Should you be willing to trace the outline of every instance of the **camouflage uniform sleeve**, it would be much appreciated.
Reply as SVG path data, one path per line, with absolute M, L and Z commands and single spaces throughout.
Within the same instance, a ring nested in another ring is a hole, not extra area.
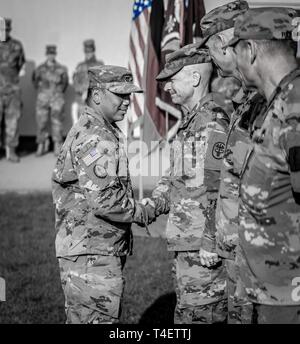
M 64 70 L 62 76 L 62 91 L 65 92 L 67 88 L 69 83 L 68 76 L 68 72 L 66 67 L 64 67 Z
M 283 147 L 289 166 L 291 179 L 291 183 L 294 197 L 297 204 L 300 204 L 300 114 L 298 104 L 295 104 L 295 108 L 291 108 L 284 124 L 281 130 L 282 134 L 281 138 Z M 274 139 L 276 139 L 276 133 L 273 133 Z
M 216 235 L 215 216 L 220 180 L 220 176 L 221 164 L 224 151 L 228 128 L 228 124 L 227 115 L 222 117 L 222 111 L 217 115 L 221 117 L 215 122 L 211 122 L 208 126 L 207 143 L 207 147 L 205 155 L 204 168 L 204 185 L 206 188 L 206 208 L 204 212 L 205 218 L 205 224 L 201 243 L 201 247 L 205 250 L 211 252 L 215 252 L 216 248 Z
M 166 171 L 165 176 L 164 176 L 160 179 L 152 193 L 152 197 L 155 203 L 155 212 L 156 216 L 160 216 L 159 215 L 168 213 L 170 209 L 170 197 L 171 185 L 170 168 Z
M 19 56 L 18 63 L 17 69 L 18 67 L 18 71 L 19 73 L 21 69 L 26 61 L 25 59 L 25 55 L 23 47 L 21 43 L 19 42 L 18 43 Z
M 121 169 L 123 171 L 127 170 L 127 164 L 121 167 L 122 161 L 125 163 L 124 159 L 118 159 L 116 144 L 107 137 L 104 141 L 101 136 L 102 140 L 96 144 L 92 144 L 88 141 L 78 149 L 75 148 L 74 160 L 79 178 L 79 185 L 85 192 L 91 211 L 96 217 L 100 217 L 109 221 L 130 223 L 135 222 L 143 225 L 144 224 L 151 221 L 149 218 L 150 214 L 144 206 L 135 201 L 131 192 L 131 187 L 128 182 L 128 178 L 123 172 L 120 174 Z

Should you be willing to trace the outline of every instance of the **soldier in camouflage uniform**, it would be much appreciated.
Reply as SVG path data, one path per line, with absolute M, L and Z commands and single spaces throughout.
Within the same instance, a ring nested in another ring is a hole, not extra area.
M 236 51 L 238 68 L 247 87 L 257 87 L 269 102 L 252 137 L 253 145 L 245 157 L 241 173 L 241 186 L 240 191 L 241 205 L 239 211 L 240 220 L 239 237 L 240 246 L 237 253 L 240 267 L 240 278 L 247 296 L 253 304 L 257 323 L 300 323 L 300 307 L 299 288 L 300 264 L 300 114 L 300 73 L 296 59 L 296 42 L 292 42 L 292 32 L 297 32 L 297 28 L 293 27 L 293 18 L 298 15 L 294 9 L 284 8 L 259 8 L 250 10 L 236 20 L 233 39 L 229 43 Z
M 48 45 L 46 48 L 46 52 L 47 60 L 35 70 L 32 77 L 33 83 L 37 91 L 36 115 L 37 129 L 37 140 L 38 146 L 36 156 L 40 156 L 48 152 L 49 148 L 49 134 L 47 126 L 50 117 L 52 133 L 52 138 L 54 142 L 54 153 L 56 157 L 58 155 L 63 141 L 63 116 L 65 101 L 65 94 L 68 84 L 68 75 L 67 68 L 56 61 L 56 46 L 52 45 Z
M 157 217 L 162 213 L 170 212 L 166 232 L 166 236 L 169 250 L 174 252 L 174 276 L 177 299 L 174 319 L 176 323 L 186 324 L 193 323 L 198 324 L 222 322 L 226 319 L 227 311 L 224 307 L 224 303 L 226 284 L 222 262 L 212 268 L 208 268 L 202 264 L 199 254 L 205 226 L 212 230 L 214 226 L 214 217 L 219 181 L 220 164 L 224 148 L 229 118 L 220 106 L 218 101 L 213 94 L 209 93 L 209 84 L 212 72 L 212 65 L 207 49 L 197 50 L 197 44 L 193 44 L 184 47 L 177 51 L 168 55 L 166 65 L 156 80 L 166 81 L 165 90 L 170 92 L 173 102 L 181 106 L 183 110 L 183 116 L 182 123 L 171 145 L 170 168 L 168 175 L 162 178 L 152 193 L 152 198 L 143 200 L 143 204 L 151 204 Z
M 6 41 L 0 43 L 0 148 L 2 143 L 3 138 L 1 134 L 2 125 L 1 124 L 4 120 L 5 128 L 5 137 L 6 157 L 9 161 L 18 162 L 19 158 L 16 153 L 16 148 L 19 142 L 18 127 L 21 114 L 21 109 L 22 105 L 21 98 L 21 92 L 19 82 L 19 74 L 25 62 L 24 50 L 20 41 L 16 40 L 10 36 L 11 28 L 11 19 L 5 19 L 6 35 Z
M 219 256 L 223 259 L 226 267 L 227 279 L 228 301 L 228 323 L 250 323 L 252 318 L 252 306 L 246 298 L 236 298 L 235 291 L 237 287 L 237 268 L 235 264 L 236 247 L 238 243 L 238 226 L 239 220 L 238 215 L 240 180 L 240 173 L 244 158 L 251 144 L 250 135 L 250 129 L 254 120 L 258 115 L 264 105 L 265 101 L 263 97 L 255 90 L 247 90 L 243 82 L 242 87 L 232 100 L 234 111 L 231 117 L 231 123 L 229 132 L 226 143 L 224 157 L 222 161 L 220 190 L 218 198 L 216 214 L 216 233 L 205 233 L 205 243 L 204 250 L 209 252 L 217 250 Z M 224 49 L 224 45 L 233 37 L 233 29 L 236 18 L 248 9 L 248 4 L 244 1 L 235 1 L 225 5 L 215 8 L 204 16 L 201 21 L 201 28 L 213 60 L 218 68 L 222 77 L 233 77 L 242 82 L 239 72 L 238 73 L 236 62 L 236 56 L 231 48 Z
M 89 86 L 87 102 L 84 112 L 68 134 L 57 161 L 53 174 L 53 196 L 56 212 L 56 252 L 59 262 L 62 284 L 65 296 L 67 323 L 115 323 L 119 320 L 124 283 L 122 272 L 127 255 L 131 254 L 132 246 L 131 222 L 142 224 L 150 222 L 151 208 L 138 203 L 134 200 L 132 187 L 128 169 L 128 162 L 125 150 L 124 136 L 115 123 L 123 119 L 129 105 L 129 93 L 141 91 L 133 83 L 132 73 L 124 68 L 116 66 L 100 66 L 89 68 Z
M 90 39 L 83 42 L 84 47 L 85 61 L 78 64 L 75 71 L 73 75 L 73 85 L 76 93 L 76 97 L 74 111 L 74 115 L 72 115 L 73 123 L 77 122 L 79 116 L 83 109 L 84 109 L 88 86 L 89 82 L 88 81 L 88 70 L 90 67 L 103 65 L 105 63 L 101 60 L 97 60 L 95 53 L 95 43 L 93 39 Z

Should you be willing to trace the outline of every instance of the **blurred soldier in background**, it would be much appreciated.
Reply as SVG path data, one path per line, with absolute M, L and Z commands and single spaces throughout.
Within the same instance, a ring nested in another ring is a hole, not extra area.
M 298 24 L 295 18 L 298 14 L 294 9 L 284 8 L 259 8 L 251 9 L 235 21 L 234 37 L 228 44 L 233 47 L 237 57 L 237 65 L 246 87 L 256 87 L 268 101 L 267 108 L 259 118 L 260 124 L 253 134 L 253 146 L 246 155 L 241 173 L 241 186 L 240 191 L 241 205 L 239 211 L 240 222 L 239 231 L 239 247 L 237 254 L 241 278 L 248 298 L 253 304 L 258 323 L 300 323 L 300 306 L 299 287 L 300 265 L 300 71 L 297 65 L 296 56 L 297 43 L 291 39 L 300 30 L 292 24 Z
M 217 254 L 211 257 L 214 268 L 208 268 L 204 265 L 199 256 L 199 250 L 202 244 L 204 227 L 208 227 L 212 231 L 215 225 L 214 219 L 220 174 L 220 164 L 224 149 L 229 117 L 220 106 L 218 101 L 209 91 L 209 87 L 213 69 L 208 51 L 204 49 L 197 49 L 197 44 L 192 44 L 184 47 L 175 52 L 168 55 L 166 64 L 162 72 L 158 75 L 157 80 L 166 82 L 164 87 L 171 95 L 172 101 L 182 107 L 183 115 L 182 123 L 171 145 L 171 155 L 170 170 L 167 176 L 162 178 L 152 193 L 152 199 L 143 199 L 143 204 L 147 204 L 152 206 L 157 217 L 163 213 L 170 212 L 166 232 L 169 250 L 174 252 L 174 276 L 177 299 L 177 303 L 175 311 L 175 323 L 188 324 L 193 323 L 198 324 L 224 322 L 227 315 L 226 302 L 224 302 L 226 285 L 222 262 L 218 262 Z
M 252 307 L 246 298 L 236 299 L 235 294 L 237 286 L 237 278 L 235 262 L 236 248 L 238 241 L 238 227 L 239 221 L 238 212 L 239 204 L 240 174 L 244 158 L 251 143 L 250 136 L 250 129 L 254 120 L 258 115 L 265 103 L 265 99 L 254 90 L 247 90 L 243 82 L 242 87 L 232 100 L 234 111 L 232 115 L 230 128 L 226 144 L 224 157 L 222 161 L 221 180 L 216 213 L 216 233 L 206 233 L 206 244 L 202 249 L 201 255 L 207 257 L 217 249 L 218 254 L 224 261 L 226 267 L 228 298 L 228 323 L 250 323 L 252 316 Z M 201 27 L 212 58 L 220 73 L 224 78 L 233 77 L 242 82 L 241 77 L 237 69 L 236 57 L 232 49 L 223 47 L 233 36 L 233 28 L 236 18 L 248 9 L 248 4 L 244 1 L 235 1 L 213 9 L 201 19 Z M 211 265 L 206 258 L 207 266 Z
M 10 36 L 11 28 L 11 19 L 5 19 L 6 39 L 4 42 L 0 42 L 0 147 L 3 142 L 5 142 L 6 154 L 7 159 L 12 162 L 19 162 L 19 158 L 16 153 L 16 148 L 19 142 L 18 126 L 21 115 L 21 109 L 22 105 L 21 98 L 21 94 L 19 82 L 19 74 L 25 62 L 25 57 L 22 45 L 19 41 L 14 39 Z M 2 134 L 2 120 L 4 123 L 4 131 Z
M 73 84 L 76 94 L 76 98 L 75 102 L 72 107 L 72 118 L 73 124 L 77 122 L 80 114 L 84 108 L 87 94 L 88 84 L 89 84 L 88 79 L 88 70 L 90 67 L 103 65 L 105 63 L 101 60 L 97 60 L 95 53 L 95 43 L 93 39 L 90 39 L 83 42 L 84 47 L 85 61 L 79 63 L 73 75 Z
M 132 252 L 132 239 L 131 222 L 142 224 L 153 221 L 154 213 L 150 219 L 151 207 L 140 204 L 134 200 L 126 153 L 124 136 L 115 123 L 123 119 L 130 103 L 129 94 L 142 91 L 132 83 L 133 78 L 131 72 L 124 68 L 116 66 L 97 66 L 89 69 L 89 86 L 86 106 L 78 121 L 69 132 L 57 161 L 53 176 L 53 197 L 56 210 L 56 254 L 59 260 L 62 284 L 65 296 L 67 323 L 113 323 L 118 322 L 121 310 L 121 302 L 124 286 L 122 272 L 127 256 Z
M 56 45 L 48 45 L 46 48 L 46 61 L 35 70 L 32 77 L 33 83 L 37 91 L 36 113 L 37 129 L 37 142 L 38 146 L 36 156 L 41 156 L 49 151 L 49 135 L 48 122 L 50 117 L 52 132 L 52 138 L 54 142 L 54 153 L 56 157 L 58 155 L 63 141 L 63 117 L 65 101 L 65 94 L 68 84 L 68 75 L 67 68 L 56 61 Z

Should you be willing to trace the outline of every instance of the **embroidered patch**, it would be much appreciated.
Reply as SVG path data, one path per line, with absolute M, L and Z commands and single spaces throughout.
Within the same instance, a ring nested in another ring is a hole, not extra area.
M 222 142 L 216 142 L 213 147 L 212 152 L 213 157 L 218 160 L 222 159 L 224 154 L 225 148 L 225 144 Z
M 99 165 L 95 165 L 94 168 L 94 172 L 97 177 L 101 178 L 105 178 L 107 175 L 107 171 L 103 166 Z
M 95 161 L 99 158 L 101 157 L 101 153 L 99 152 L 97 148 L 94 148 L 82 159 L 85 164 L 87 165 L 85 166 L 89 166 Z

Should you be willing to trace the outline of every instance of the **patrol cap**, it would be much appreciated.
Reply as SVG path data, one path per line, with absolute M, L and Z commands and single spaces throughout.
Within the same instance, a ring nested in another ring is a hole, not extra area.
M 12 26 L 12 24 L 11 26 L 12 22 L 11 18 L 4 18 L 5 20 L 5 27 L 6 31 L 10 31 Z
M 55 56 L 57 52 L 57 48 L 56 45 L 47 45 L 46 48 L 46 55 L 51 54 L 55 54 Z
M 196 42 L 198 43 L 189 44 L 171 53 L 166 56 L 166 63 L 163 70 L 159 74 L 156 78 L 156 80 L 161 81 L 171 77 L 177 73 L 185 66 L 196 64 L 207 63 L 211 62 L 211 59 L 207 49 L 199 49 L 199 44 L 202 44 L 202 42 Z
M 297 17 L 297 12 L 294 8 L 272 7 L 264 7 L 262 8 L 258 8 L 250 9 L 236 20 L 234 28 L 234 37 L 230 40 L 226 46 L 231 46 L 236 44 L 239 40 L 243 39 L 266 40 L 277 40 L 292 39 L 292 33 L 295 28 L 292 24 L 293 18 Z
M 110 91 L 117 94 L 123 94 L 138 93 L 143 92 L 141 89 L 133 84 L 133 77 L 131 72 L 127 69 L 123 67 L 110 65 L 103 65 L 99 66 L 95 66 L 88 68 L 89 88 L 98 87 L 103 86 Z
M 234 1 L 215 8 L 202 17 L 200 24 L 201 29 L 204 37 L 207 41 L 209 37 L 218 33 L 234 27 L 234 24 L 237 17 L 249 9 L 248 3 L 245 1 Z
M 89 40 L 85 40 L 83 43 L 84 47 L 84 52 L 88 53 L 89 52 L 95 52 L 95 43 L 93 39 L 87 39 Z

